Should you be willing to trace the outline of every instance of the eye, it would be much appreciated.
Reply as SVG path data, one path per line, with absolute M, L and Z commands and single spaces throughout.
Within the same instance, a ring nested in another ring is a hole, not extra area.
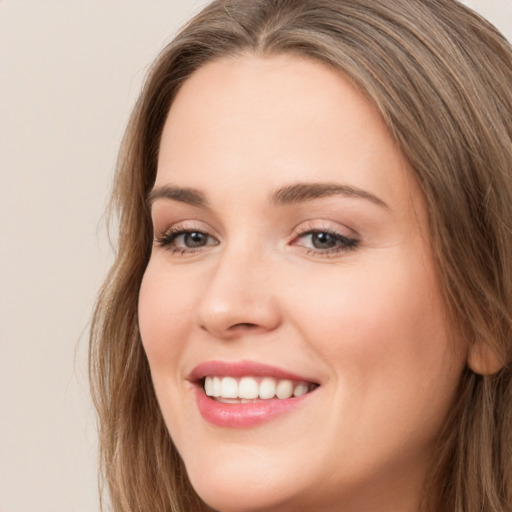
M 170 250 L 173 253 L 178 253 L 182 254 L 194 252 L 208 246 L 213 246 L 218 244 L 217 240 L 206 232 L 195 229 L 188 229 L 177 226 L 169 229 L 160 235 L 155 237 L 155 242 L 159 247 L 163 247 Z
M 189 232 L 185 232 L 178 235 L 174 238 L 174 243 L 177 245 L 181 245 L 188 248 L 194 248 L 206 246 L 208 243 L 208 235 L 202 232 L 196 231 L 197 232 L 191 231 Z
M 308 230 L 298 234 L 295 239 L 292 245 L 296 245 L 308 249 L 308 253 L 329 254 L 336 253 L 344 251 L 353 250 L 358 246 L 358 240 L 347 236 L 343 234 L 330 229 L 308 229 Z
M 336 246 L 339 242 L 339 237 L 333 234 L 326 232 L 314 232 L 309 235 L 311 240 L 311 244 L 317 249 L 331 249 Z

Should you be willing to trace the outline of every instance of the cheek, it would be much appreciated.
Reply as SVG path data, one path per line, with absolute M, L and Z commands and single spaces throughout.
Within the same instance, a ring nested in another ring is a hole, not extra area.
M 331 272 L 310 272 L 300 285 L 291 290 L 290 297 L 287 301 L 293 311 L 290 315 L 299 321 L 303 320 L 303 327 L 311 331 L 311 339 L 323 346 L 321 350 L 336 353 L 338 348 L 350 349 L 356 352 L 388 352 L 402 346 L 405 350 L 409 344 L 411 348 L 420 348 L 419 340 L 435 332 L 440 336 L 444 328 L 441 306 L 436 288 L 427 278 L 418 283 L 417 274 L 395 265 L 390 270 L 382 267 L 373 267 L 371 271 L 361 268 L 336 268 Z
M 167 269 L 162 268 L 158 261 L 150 261 L 143 278 L 139 298 L 139 327 L 144 348 L 153 374 L 158 367 L 164 367 L 177 358 L 185 344 L 187 338 L 185 334 L 190 326 L 195 300 L 195 294 L 192 287 L 180 285 Z
M 418 411 L 421 407 L 420 401 L 434 400 L 443 410 L 451 400 L 463 367 L 464 357 L 462 350 L 449 339 L 442 300 L 433 268 L 419 257 L 413 258 L 387 259 L 383 256 L 378 262 L 358 268 L 339 268 L 334 275 L 309 274 L 302 294 L 296 289 L 293 295 L 303 297 L 294 304 L 294 318 L 305 319 L 301 325 L 310 344 L 332 368 L 332 374 L 339 382 L 340 403 L 349 399 L 343 393 L 357 389 L 362 403 L 368 398 L 368 403 L 383 402 L 389 404 L 393 403 L 401 409 L 415 403 Z
M 432 268 L 421 264 L 409 265 L 405 262 L 401 265 L 373 266 L 371 271 L 359 271 L 355 268 L 338 271 L 336 278 L 324 279 L 319 275 L 309 275 L 316 282 L 296 305 L 294 317 L 302 320 L 302 331 L 313 349 L 331 367 L 329 389 L 333 391 L 329 399 L 331 413 L 325 420 L 323 428 L 331 433 L 333 439 L 344 438 L 344 446 L 359 446 L 362 460 L 372 461 L 387 460 L 392 452 L 402 463 L 408 456 L 423 456 L 428 453 L 451 407 L 464 364 L 464 356 L 448 338 L 442 303 Z

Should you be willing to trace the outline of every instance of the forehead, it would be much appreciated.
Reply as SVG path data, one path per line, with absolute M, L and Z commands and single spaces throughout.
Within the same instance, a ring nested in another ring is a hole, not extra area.
M 341 73 L 317 61 L 286 55 L 267 57 L 244 55 L 210 62 L 199 69 L 185 82 L 175 98 L 164 127 L 160 148 L 156 186 L 177 182 L 190 187 L 209 189 L 214 179 L 222 177 L 223 183 L 243 184 L 249 188 L 275 188 L 293 182 L 336 180 L 375 192 L 386 202 L 409 201 L 410 195 L 418 193 L 404 158 L 377 109 L 365 96 L 345 79 Z

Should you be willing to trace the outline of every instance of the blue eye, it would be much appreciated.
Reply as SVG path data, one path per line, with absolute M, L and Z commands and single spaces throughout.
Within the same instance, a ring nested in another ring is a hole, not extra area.
M 333 230 L 323 229 L 310 229 L 298 234 L 291 245 L 300 246 L 307 250 L 308 254 L 329 255 L 341 252 L 355 249 L 359 243 L 357 239 L 349 237 Z M 168 250 L 172 253 L 181 255 L 190 254 L 201 250 L 206 247 L 218 245 L 219 241 L 206 232 L 195 229 L 188 229 L 180 226 L 176 226 L 169 229 L 160 235 L 155 236 L 155 244 Z
M 312 245 L 317 249 L 331 249 L 337 245 L 339 240 L 336 236 L 330 233 L 324 232 L 317 232 L 310 235 Z
M 328 230 L 313 230 L 311 229 L 298 235 L 296 239 L 302 242 L 294 245 L 300 245 L 308 249 L 312 252 L 322 254 L 329 253 L 335 253 L 343 251 L 352 250 L 356 248 L 358 244 L 358 240 L 346 236 L 340 233 Z
M 196 231 L 192 231 L 179 234 L 174 238 L 174 243 L 189 248 L 194 248 L 206 246 L 208 242 L 208 235 L 204 233 Z
M 178 228 L 172 228 L 161 235 L 156 237 L 155 241 L 158 246 L 166 248 L 173 252 L 178 252 L 182 254 L 193 252 L 207 246 L 217 245 L 219 242 L 206 232 L 190 229 Z

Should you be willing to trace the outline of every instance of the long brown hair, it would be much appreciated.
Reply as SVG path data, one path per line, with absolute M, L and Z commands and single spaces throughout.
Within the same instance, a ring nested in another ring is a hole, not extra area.
M 408 161 L 426 198 L 433 251 L 448 313 L 468 344 L 481 346 L 499 363 L 487 372 L 468 368 L 464 373 L 457 400 L 441 434 L 429 481 L 425 487 L 425 510 L 505 512 L 512 502 L 512 372 L 508 365 L 512 342 L 512 50 L 504 38 L 487 22 L 454 0 L 216 0 L 195 17 L 161 53 L 151 70 L 127 128 L 120 154 L 111 207 L 119 226 L 117 257 L 98 298 L 91 329 L 90 369 L 93 397 L 99 416 L 100 448 L 102 474 L 114 512 L 186 512 L 206 510 L 188 481 L 184 466 L 169 436 L 158 407 L 138 329 L 137 310 L 139 287 L 151 251 L 152 233 L 146 198 L 154 183 L 161 132 L 172 101 L 183 82 L 205 62 L 251 52 L 259 55 L 294 54 L 319 60 L 338 70 L 376 105 Z

